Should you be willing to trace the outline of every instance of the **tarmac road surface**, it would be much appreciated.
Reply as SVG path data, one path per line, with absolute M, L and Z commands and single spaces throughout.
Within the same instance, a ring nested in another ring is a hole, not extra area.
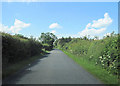
M 12 77 L 4 81 L 6 82 L 3 83 L 12 84 L 101 84 L 103 83 L 96 78 L 81 67 L 70 58 L 66 55 L 60 50 L 56 49 L 53 50 L 49 53 L 51 54 L 48 54 L 41 59 L 36 60 L 35 62 L 31 63 L 31 67 L 27 68 L 26 68 L 20 72 L 16 74 Z

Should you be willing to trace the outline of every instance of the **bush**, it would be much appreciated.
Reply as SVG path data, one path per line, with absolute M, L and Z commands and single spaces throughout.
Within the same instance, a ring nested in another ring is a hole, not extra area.
M 32 38 L 28 38 L 21 35 L 12 35 L 5 33 L 1 33 L 2 37 L 2 59 L 3 69 L 7 67 L 9 64 L 13 64 L 18 62 L 19 61 L 26 59 L 27 59 L 38 54 L 42 53 L 42 51 L 43 45 L 38 41 Z
M 118 59 L 119 56 L 120 58 L 120 48 L 119 50 L 120 46 L 119 44 L 120 42 L 120 35 L 118 34 L 119 35 L 115 34 L 112 34 L 112 35 L 108 37 L 104 37 L 104 39 L 98 40 L 87 39 L 87 40 L 80 38 L 71 38 L 73 39 L 69 42 L 65 42 L 65 41 L 63 42 L 64 37 L 63 39 L 62 37 L 62 41 L 60 38 L 58 42 L 59 43 L 56 43 L 58 47 L 71 53 L 80 57 L 81 58 L 91 61 L 96 65 L 100 65 L 101 66 L 105 69 L 110 73 L 113 74 L 118 75 L 118 71 L 120 68 L 120 63 Z M 66 48 L 67 46 L 67 50 Z

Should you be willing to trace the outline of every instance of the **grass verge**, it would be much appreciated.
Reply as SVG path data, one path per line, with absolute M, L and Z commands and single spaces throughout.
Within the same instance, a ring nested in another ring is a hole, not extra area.
M 46 54 L 50 52 L 49 51 L 45 51 L 44 53 L 34 56 L 28 59 L 23 60 L 14 64 L 12 64 L 6 68 L 7 69 L 2 70 L 2 77 L 3 79 L 7 78 L 7 77 L 12 75 L 18 71 L 22 69 L 30 63 L 31 63 L 38 59 L 44 57 L 42 56 Z
M 110 74 L 104 69 L 100 66 L 98 65 L 96 65 L 89 61 L 83 58 L 81 58 L 70 53 L 63 50 L 62 51 L 71 58 L 78 64 L 84 68 L 86 70 L 97 78 L 101 81 L 102 81 L 103 84 L 107 84 L 109 86 L 117 86 L 115 85 L 120 86 L 118 83 L 119 83 L 120 83 L 120 82 L 118 82 L 118 77 L 114 75 Z

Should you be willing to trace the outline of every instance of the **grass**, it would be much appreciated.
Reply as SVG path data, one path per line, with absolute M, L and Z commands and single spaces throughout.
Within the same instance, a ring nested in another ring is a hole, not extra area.
M 118 85 L 118 77 L 114 75 L 110 74 L 104 69 L 100 66 L 98 65 L 96 65 L 89 61 L 81 57 L 81 58 L 72 54 L 67 52 L 63 50 L 62 51 L 71 58 L 78 64 L 84 68 L 86 70 L 97 78 L 101 81 L 102 81 L 103 84 L 108 84 L 109 86 L 114 84 L 115 86 L 115 84 Z
M 2 73 L 2 77 L 3 79 L 7 77 L 12 75 L 18 71 L 22 69 L 30 63 L 31 63 L 38 59 L 43 57 L 43 55 L 49 53 L 49 51 L 45 51 L 44 53 L 34 56 L 28 59 L 26 59 L 22 61 L 18 62 L 14 64 L 12 64 L 5 69 L 4 69 Z

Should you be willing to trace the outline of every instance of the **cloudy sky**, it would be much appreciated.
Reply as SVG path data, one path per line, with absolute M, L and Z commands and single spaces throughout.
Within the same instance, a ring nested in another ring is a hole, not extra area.
M 13 34 L 17 33 L 22 34 L 29 37 L 30 36 L 38 37 L 43 32 L 51 32 L 53 33 L 59 38 L 63 36 L 64 37 L 69 37 L 67 36 L 76 37 L 81 37 L 86 35 L 90 35 L 91 37 L 98 36 L 101 38 L 103 36 L 112 32 L 113 31 L 115 31 L 116 34 L 118 31 L 118 3 L 116 2 L 2 2 L 2 23 L 0 23 L 0 31 L 3 31 L 8 33 Z

